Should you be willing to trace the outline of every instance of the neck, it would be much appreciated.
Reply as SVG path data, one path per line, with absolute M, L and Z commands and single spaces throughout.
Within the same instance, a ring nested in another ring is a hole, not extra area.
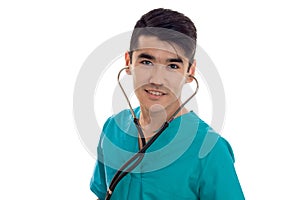
M 156 134 L 156 133 L 165 122 L 169 120 L 176 110 L 178 109 L 179 105 L 174 109 L 166 109 L 164 108 L 160 105 L 157 104 L 150 107 L 152 108 L 148 109 L 141 107 L 140 122 L 142 128 L 146 139 Z M 189 111 L 185 108 L 182 108 L 177 114 L 174 118 L 175 118 Z

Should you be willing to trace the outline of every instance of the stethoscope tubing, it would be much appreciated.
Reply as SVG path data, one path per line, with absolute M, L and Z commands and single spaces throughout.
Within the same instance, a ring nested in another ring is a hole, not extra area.
M 196 83 L 196 88 L 193 94 L 181 104 L 178 108 L 172 115 L 169 120 L 168 120 L 164 123 L 156 134 L 146 143 L 145 137 L 138 120 L 134 112 L 128 97 L 120 81 L 120 75 L 123 70 L 129 69 L 130 68 L 126 67 L 120 70 L 117 77 L 118 83 L 123 93 L 128 104 L 135 124 L 138 130 L 138 132 L 142 141 L 142 148 L 126 162 L 119 169 L 114 176 L 111 182 L 107 192 L 106 195 L 105 200 L 109 200 L 110 199 L 115 188 L 121 179 L 136 168 L 144 158 L 144 154 L 146 151 L 156 140 L 169 125 L 169 124 L 186 104 L 197 94 L 199 88 L 199 84 L 197 79 L 194 76 L 190 75 L 188 76 L 194 79 Z

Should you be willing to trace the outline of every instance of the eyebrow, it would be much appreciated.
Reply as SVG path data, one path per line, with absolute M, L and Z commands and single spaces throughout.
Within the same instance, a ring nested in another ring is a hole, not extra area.
M 138 55 L 138 59 L 145 58 L 143 59 L 155 60 L 157 59 L 153 56 L 149 54 L 145 53 L 142 53 Z M 179 58 L 170 58 L 165 61 L 170 62 L 183 63 L 183 60 L 182 59 L 178 57 Z
M 143 59 L 155 60 L 155 57 L 149 54 L 143 53 L 142 53 L 138 55 L 138 59 L 145 58 Z
M 172 62 L 183 63 L 183 60 L 180 58 L 171 58 L 166 60 L 168 61 L 166 62 Z

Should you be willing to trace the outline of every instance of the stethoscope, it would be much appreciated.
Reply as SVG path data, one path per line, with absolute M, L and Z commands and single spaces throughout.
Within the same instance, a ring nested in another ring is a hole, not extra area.
M 130 109 L 131 114 L 133 118 L 134 123 L 138 131 L 138 133 L 141 139 L 142 144 L 142 148 L 133 156 L 126 162 L 121 166 L 114 176 L 107 191 L 106 195 L 105 200 L 109 200 L 111 197 L 114 190 L 117 185 L 121 180 L 124 177 L 138 166 L 144 157 L 144 154 L 146 151 L 155 141 L 169 125 L 169 124 L 175 117 L 184 106 L 195 96 L 198 91 L 199 85 L 198 80 L 192 75 L 187 75 L 197 82 L 196 83 L 196 88 L 193 94 L 181 104 L 175 112 L 171 115 L 170 119 L 165 122 L 160 128 L 154 136 L 146 143 L 146 140 L 140 124 L 139 121 L 134 112 L 128 97 L 125 91 L 120 82 L 120 74 L 121 74 L 123 70 L 129 69 L 129 67 L 125 67 L 120 70 L 117 77 L 118 83 L 125 97 Z

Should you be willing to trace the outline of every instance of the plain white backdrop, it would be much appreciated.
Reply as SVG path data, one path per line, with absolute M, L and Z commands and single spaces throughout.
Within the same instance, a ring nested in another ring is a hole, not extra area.
M 135 23 L 141 15 L 153 8 L 162 7 L 174 9 L 183 12 L 193 20 L 198 28 L 198 44 L 206 51 L 217 67 L 225 87 L 226 101 L 226 119 L 222 134 L 232 145 L 236 160 L 236 167 L 246 198 L 251 200 L 266 199 L 300 199 L 298 184 L 300 178 L 299 149 L 298 143 L 300 102 L 299 91 L 300 45 L 299 6 L 296 0 L 277 1 L 265 0 L 240 1 L 236 0 L 222 1 L 218 0 L 204 1 L 181 1 L 177 0 L 127 1 L 32 1 L 1 1 L 0 6 L 0 157 L 0 199 L 96 199 L 89 189 L 89 183 L 95 160 L 86 150 L 80 141 L 73 118 L 73 92 L 76 78 L 83 63 L 90 53 L 103 42 L 115 35 L 132 29 Z

